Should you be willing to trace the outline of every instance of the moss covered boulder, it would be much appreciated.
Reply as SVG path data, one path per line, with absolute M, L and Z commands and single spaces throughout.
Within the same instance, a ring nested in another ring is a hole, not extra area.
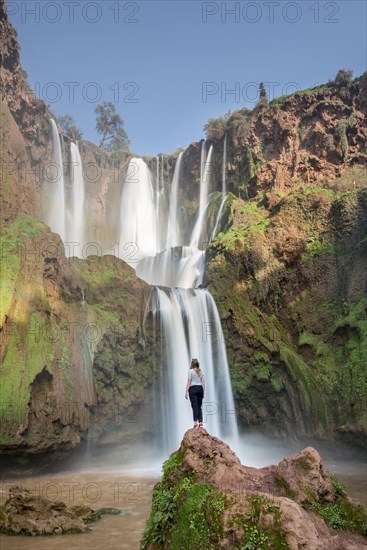
M 303 548 L 307 550 L 354 550 L 365 548 L 367 543 L 366 510 L 346 496 L 344 488 L 332 474 L 322 466 L 320 456 L 314 448 L 308 448 L 284 460 L 277 465 L 259 469 L 243 466 L 237 457 L 225 443 L 203 430 L 189 430 L 185 434 L 180 447 L 163 465 L 163 479 L 154 487 L 151 513 L 141 543 L 142 550 L 166 549 L 175 550 L 215 550 L 219 548 L 246 550 L 261 548 L 271 550 Z

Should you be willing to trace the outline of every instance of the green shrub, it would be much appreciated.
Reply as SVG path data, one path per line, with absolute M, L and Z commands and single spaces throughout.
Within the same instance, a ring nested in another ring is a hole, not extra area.
M 353 75 L 353 71 L 349 69 L 346 69 L 342 68 L 337 73 L 333 82 L 336 86 L 341 87 L 348 86 L 352 83 Z
M 183 453 L 177 452 L 170 456 L 163 466 L 163 476 L 161 482 L 154 487 L 151 513 L 147 521 L 140 548 L 144 549 L 151 545 L 155 548 L 160 548 L 169 541 L 169 549 L 174 550 L 204 548 L 210 550 L 216 550 L 218 541 L 223 537 L 222 515 L 227 505 L 227 497 L 222 493 L 212 488 L 205 483 L 197 483 L 194 477 L 186 475 L 178 479 L 170 480 L 171 473 L 182 463 Z
M 334 254 L 336 253 L 334 244 L 329 243 L 325 242 L 317 237 L 314 236 L 307 239 L 307 255 L 312 257 L 319 256 L 323 254 Z
M 225 115 L 216 119 L 210 118 L 208 122 L 204 126 L 204 130 L 206 134 L 207 139 L 212 140 L 219 140 L 223 138 L 228 129 L 228 121 L 229 115 Z

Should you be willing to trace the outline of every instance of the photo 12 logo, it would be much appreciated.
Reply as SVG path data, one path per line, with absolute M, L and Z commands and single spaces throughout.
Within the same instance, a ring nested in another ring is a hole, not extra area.
M 330 1 L 322 2 L 317 1 L 313 2 L 302 2 L 266 1 L 262 2 L 258 1 L 241 1 L 231 2 L 209 1 L 207 2 L 202 2 L 201 17 L 202 22 L 206 24 L 213 22 L 244 24 L 285 22 L 291 24 L 297 23 L 304 19 L 312 20 L 315 23 L 340 23 L 337 15 L 339 12 L 339 3 Z
M 138 95 L 140 88 L 139 84 L 133 81 L 129 81 L 121 83 L 116 81 L 111 84 L 103 84 L 93 81 L 86 82 L 70 81 L 58 82 L 52 81 L 46 82 L 36 82 L 29 87 L 24 85 L 20 95 L 25 98 L 30 95 L 34 95 L 38 98 L 50 104 L 54 104 L 63 100 L 71 104 L 80 101 L 84 101 L 88 103 L 96 103 L 100 101 L 104 98 L 115 103 L 139 103 Z
M 121 24 L 136 24 L 140 22 L 139 18 L 140 6 L 138 2 L 123 1 L 117 0 L 112 2 L 104 1 L 97 2 L 95 1 L 76 0 L 60 1 L 35 1 L 26 0 L 22 1 L 7 1 L 8 13 L 10 18 L 17 18 L 22 23 L 44 23 L 53 24 L 61 22 L 66 22 L 72 24 L 79 21 L 82 21 L 87 24 L 95 24 L 105 19 L 111 22 Z
M 87 482 L 73 481 L 64 481 L 60 482 L 52 481 L 40 481 L 21 483 L 17 484 L 21 489 L 30 491 L 32 495 L 38 498 L 44 498 L 53 501 L 62 501 L 69 505 L 78 503 L 81 499 L 89 505 L 92 505 L 105 500 L 113 500 L 114 503 L 133 503 L 138 501 L 140 486 L 138 482 L 132 481 L 111 481 L 107 479 L 105 482 L 99 482 L 91 481 Z M 7 494 L 9 490 L 15 484 L 6 482 L 0 485 L 1 492 Z
M 43 261 L 46 257 L 48 262 L 56 262 L 63 261 L 65 256 L 69 263 L 75 262 L 77 258 L 87 259 L 91 262 L 106 254 L 115 256 L 131 264 L 139 262 L 139 247 L 137 243 L 132 241 L 128 242 L 114 242 L 109 246 L 102 246 L 102 244 L 96 241 L 88 241 L 83 243 L 76 241 L 66 241 L 62 243 L 53 241 L 35 242 L 28 240 L 15 243 L 6 241 L 2 242 L 0 248 L 0 260 L 5 263 L 11 256 L 19 258 L 21 265 L 25 265 L 29 261 Z
M 260 98 L 260 82 L 248 82 L 244 83 L 238 82 L 225 82 L 208 81 L 202 82 L 201 89 L 201 97 L 203 104 L 214 98 L 222 103 L 230 102 L 239 104 L 243 102 L 256 104 Z M 269 100 L 273 100 L 275 97 L 291 95 L 298 91 L 302 91 L 303 87 L 296 82 L 288 82 L 284 83 L 273 81 L 261 83 Z M 309 87 L 315 87 L 319 83 L 316 83 Z

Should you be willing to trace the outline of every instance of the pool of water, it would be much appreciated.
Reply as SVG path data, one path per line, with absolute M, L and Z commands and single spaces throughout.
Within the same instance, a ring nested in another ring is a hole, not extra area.
M 99 458 L 97 462 L 91 462 L 88 469 L 78 470 L 34 476 L 20 479 L 8 479 L 0 484 L 0 504 L 4 503 L 10 486 L 16 484 L 28 488 L 32 493 L 54 500 L 62 500 L 68 506 L 84 503 L 96 509 L 106 506 L 122 508 L 124 514 L 116 516 L 105 516 L 99 521 L 90 525 L 91 531 L 85 534 L 39 537 L 6 536 L 0 534 L 0 550 L 138 550 L 146 519 L 150 511 L 152 490 L 155 484 L 160 478 L 162 460 L 150 460 L 144 464 L 132 463 L 122 469 Z M 355 457 L 334 446 L 322 448 L 315 444 L 321 455 L 325 466 L 339 477 L 346 486 L 349 495 L 367 507 L 367 486 L 366 463 L 359 457 Z M 247 446 L 241 454 L 242 462 L 251 466 L 260 467 L 270 464 L 277 464 L 281 459 L 307 446 L 299 445 L 286 447 L 282 444 L 277 445 L 273 440 L 247 438 Z
M 119 507 L 124 511 L 124 515 L 112 516 L 103 516 L 101 520 L 90 525 L 91 531 L 85 534 L 37 537 L 15 536 L 0 535 L 0 546 L 1 550 L 128 550 L 138 549 L 145 522 L 150 510 L 152 489 L 159 478 L 130 476 L 125 474 L 89 472 L 85 473 L 66 473 L 58 475 L 39 476 L 15 481 L 3 482 L 1 486 L 0 502 L 4 502 L 10 486 L 15 483 L 31 490 L 33 494 L 40 495 L 53 500 L 63 500 L 67 506 L 84 503 L 96 509 L 105 506 Z

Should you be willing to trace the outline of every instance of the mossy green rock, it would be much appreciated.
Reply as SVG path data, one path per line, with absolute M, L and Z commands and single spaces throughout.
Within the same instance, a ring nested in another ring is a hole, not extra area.
M 277 434 L 336 436 L 344 437 L 363 445 L 365 441 L 366 421 L 364 398 L 367 388 L 366 374 L 367 354 L 367 315 L 365 290 L 367 283 L 367 252 L 365 244 L 367 229 L 367 190 L 360 190 L 341 194 L 337 190 L 313 187 L 304 187 L 278 198 L 270 209 L 265 199 L 249 203 L 236 199 L 232 202 L 228 230 L 219 234 L 209 249 L 205 283 L 215 298 L 224 330 L 234 395 L 241 424 L 262 429 Z
M 247 550 L 261 548 L 272 550 L 303 548 L 310 550 L 332 548 L 361 549 L 366 547 L 366 510 L 346 497 L 344 488 L 323 466 L 319 455 L 315 449 L 307 448 L 297 454 L 283 460 L 277 465 L 259 469 L 243 466 L 237 457 L 226 444 L 202 430 L 189 430 L 185 434 L 180 447 L 164 464 L 162 480 L 154 487 L 151 513 L 147 521 L 141 544 L 141 550 L 170 549 L 205 550 L 228 549 Z M 342 519 L 337 525 L 336 520 L 337 513 Z
M 146 302 L 149 297 L 149 286 L 136 278 L 134 271 L 120 259 L 111 256 L 91 257 L 86 260 L 65 257 L 63 243 L 47 226 L 27 215 L 21 215 L 1 233 L 2 260 L 1 283 L 1 326 L 2 330 L 0 402 L 1 423 L 0 434 L 0 445 L 4 453 L 22 453 L 17 463 L 20 467 L 22 458 L 29 467 L 29 456 L 51 453 L 43 459 L 50 460 L 53 452 L 62 453 L 80 444 L 87 433 L 95 441 L 100 441 L 106 432 L 130 433 L 137 438 L 144 420 L 137 424 L 136 412 L 145 399 L 145 392 L 150 379 L 148 374 L 151 356 L 145 343 L 150 339 L 142 329 Z

